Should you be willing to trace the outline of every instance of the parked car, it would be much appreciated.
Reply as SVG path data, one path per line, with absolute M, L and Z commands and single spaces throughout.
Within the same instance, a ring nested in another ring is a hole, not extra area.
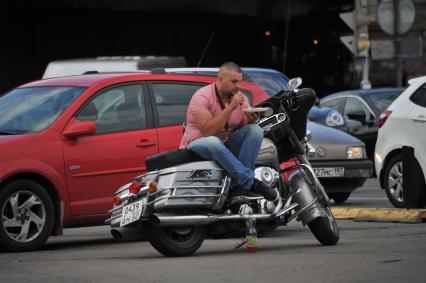
M 386 194 L 392 204 L 396 207 L 424 207 L 426 204 L 426 184 L 425 180 L 426 172 L 426 75 L 409 81 L 410 86 L 393 102 L 381 116 L 379 120 L 379 127 L 377 142 L 375 152 L 375 163 L 376 173 L 379 178 L 381 186 L 386 190 Z M 407 160 L 408 171 L 403 170 L 403 160 Z M 409 193 L 410 199 L 405 201 L 404 198 Z
M 308 122 L 307 128 L 311 133 L 312 138 L 310 142 L 314 148 L 316 152 L 309 157 L 316 174 L 320 179 L 328 195 L 337 203 L 342 203 L 348 199 L 352 191 L 364 184 L 365 180 L 371 176 L 373 172 L 373 164 L 371 160 L 367 160 L 366 152 L 364 143 L 348 134 L 313 122 Z M 243 78 L 256 82 L 270 96 L 287 87 L 288 78 L 284 75 L 276 70 L 260 68 L 242 68 L 243 72 Z M 217 75 L 218 68 L 167 68 L 162 71 L 170 73 L 203 74 Z M 327 113 L 337 113 L 336 116 L 342 116 L 335 109 L 326 108 Z M 340 123 L 332 124 L 339 129 Z M 325 121 L 327 116 L 323 111 L 323 114 Z M 342 118 L 335 118 L 336 121 L 344 119 Z
M 216 80 L 211 76 L 199 76 L 156 74 L 93 74 L 42 80 L 26 84 L 0 96 L 0 239 L 0 247 L 13 251 L 33 250 L 41 246 L 51 234 L 60 235 L 63 227 L 100 224 L 108 217 L 107 211 L 112 207 L 111 197 L 118 187 L 145 171 L 145 158 L 161 151 L 178 148 L 182 135 L 182 124 L 186 118 L 187 105 L 193 93 L 201 87 Z M 243 82 L 242 89 L 253 103 L 258 103 L 268 97 L 255 83 Z
M 374 150 L 377 138 L 379 115 L 383 113 L 386 109 L 402 92 L 405 88 L 374 88 L 376 89 L 360 90 L 353 90 L 334 93 L 326 96 L 320 100 L 321 107 L 326 107 L 333 108 L 342 113 L 347 126 L 341 129 L 362 140 L 366 145 L 368 159 L 374 161 Z
M 310 141 L 316 153 L 309 154 L 308 158 L 313 168 L 315 173 L 319 178 L 329 197 L 337 203 L 343 203 L 349 198 L 353 190 L 363 186 L 367 178 L 371 177 L 373 170 L 373 165 L 371 161 L 367 159 L 364 143 L 358 139 L 344 132 L 313 122 L 308 121 L 307 128 L 311 133 L 312 137 Z
M 153 68 L 166 67 L 185 67 L 187 63 L 185 58 L 180 56 L 173 57 L 167 56 L 103 56 L 103 57 L 76 59 L 58 60 L 53 61 L 48 64 L 42 77 L 43 79 L 56 77 L 60 77 L 74 75 L 80 75 L 87 72 L 127 72 L 143 70 L 149 70 Z

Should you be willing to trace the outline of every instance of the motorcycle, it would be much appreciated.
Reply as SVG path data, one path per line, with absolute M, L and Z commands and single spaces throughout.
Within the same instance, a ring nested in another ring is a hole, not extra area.
M 215 161 L 205 160 L 189 150 L 172 150 L 146 158 L 147 173 L 136 177 L 134 181 L 119 188 L 113 199 L 114 206 L 110 213 L 111 217 L 105 222 L 111 225 L 113 235 L 118 236 L 120 228 L 131 229 L 142 229 L 153 247 L 165 256 L 187 256 L 196 252 L 206 237 L 220 238 L 232 235 L 243 235 L 247 230 L 246 223 L 254 219 L 259 234 L 264 234 L 295 219 L 308 227 L 322 245 L 335 245 L 339 240 L 339 229 L 330 208 L 330 201 L 321 184 L 315 175 L 306 155 L 310 149 L 306 134 L 307 115 L 315 100 L 315 91 L 307 88 L 298 89 L 302 82 L 299 77 L 289 80 L 288 91 L 283 90 L 257 106 L 269 108 L 258 124 L 263 129 L 265 137 L 259 154 L 256 161 L 255 177 L 280 194 L 276 201 L 267 201 L 261 195 L 246 194 L 236 195 L 230 194 L 231 179 L 227 174 Z

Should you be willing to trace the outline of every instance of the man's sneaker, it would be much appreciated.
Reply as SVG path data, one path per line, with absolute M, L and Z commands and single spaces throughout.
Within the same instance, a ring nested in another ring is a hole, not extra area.
M 257 193 L 263 195 L 266 200 L 273 201 L 277 199 L 278 197 L 278 193 L 274 190 L 268 187 L 260 181 L 256 179 L 254 179 L 254 182 L 251 188 L 251 190 L 252 192 Z

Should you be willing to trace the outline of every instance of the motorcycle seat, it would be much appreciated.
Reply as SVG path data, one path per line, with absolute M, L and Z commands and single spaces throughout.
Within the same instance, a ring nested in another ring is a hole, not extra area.
M 175 150 L 171 150 L 159 153 L 148 157 L 145 161 L 148 171 L 159 170 L 169 167 L 191 162 L 201 161 L 206 160 L 201 157 L 194 152 L 190 150 L 186 149 L 177 149 Z

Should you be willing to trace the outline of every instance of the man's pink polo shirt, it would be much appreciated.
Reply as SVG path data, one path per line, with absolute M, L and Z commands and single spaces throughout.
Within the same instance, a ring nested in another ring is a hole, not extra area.
M 215 84 L 213 83 L 198 90 L 191 99 L 187 112 L 187 124 L 185 132 L 181 141 L 180 147 L 181 149 L 185 148 L 193 141 L 203 136 L 197 127 L 195 122 L 194 113 L 203 112 L 210 112 L 213 118 L 219 115 L 223 111 L 218 101 L 215 91 Z M 235 109 L 232 113 L 228 121 L 228 131 L 224 129 L 216 135 L 220 139 L 225 142 L 235 129 L 247 123 L 246 116 L 242 110 L 249 107 L 249 103 L 247 98 L 245 96 L 243 104 Z M 225 108 L 229 103 L 225 103 Z

